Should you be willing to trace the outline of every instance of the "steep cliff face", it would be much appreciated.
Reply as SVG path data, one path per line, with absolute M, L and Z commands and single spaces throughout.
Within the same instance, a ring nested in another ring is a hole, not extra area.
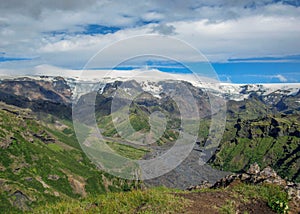
M 216 167 L 231 171 L 241 171 L 248 167 L 252 163 L 257 162 L 264 167 L 268 165 L 272 166 L 282 177 L 299 182 L 300 180 L 300 140 L 299 135 L 300 127 L 299 123 L 300 119 L 300 114 L 287 115 L 282 114 L 278 115 L 269 115 L 264 117 L 251 120 L 244 120 L 240 118 L 234 123 L 228 123 L 226 132 L 236 133 L 232 135 L 225 135 L 221 144 L 219 150 L 211 160 L 211 163 Z
M 71 89 L 65 80 L 61 77 L 56 77 L 51 81 L 41 79 L 37 80 L 25 77 L 24 78 L 8 79 L 0 81 L 0 91 L 8 94 L 12 94 L 16 96 L 25 97 L 29 100 L 46 100 L 59 103 L 62 102 L 69 103 L 71 98 L 72 93 Z
M 0 81 L 0 101 L 5 102 L 5 103 L 23 108 L 29 108 L 36 112 L 43 112 L 47 113 L 54 114 L 62 118 L 66 118 L 71 119 L 71 99 L 72 93 L 71 89 L 67 83 L 64 79 L 60 77 L 56 77 L 50 81 L 41 79 L 37 80 L 25 77 L 24 78 L 20 78 L 4 80 Z
M 229 100 L 227 105 L 228 109 L 226 129 L 221 143 L 218 150 L 214 156 L 210 161 L 211 164 L 220 169 L 238 172 L 245 170 L 252 163 L 257 162 L 264 167 L 268 165 L 272 166 L 282 177 L 299 182 L 300 180 L 300 140 L 299 135 L 300 127 L 299 123 L 300 119 L 300 114 L 299 110 L 300 106 L 299 88 L 295 88 L 291 91 L 287 86 L 275 90 L 270 93 L 266 93 L 260 86 L 258 89 L 252 90 L 248 98 L 240 101 Z M 249 87 L 244 90 L 245 94 L 249 89 Z

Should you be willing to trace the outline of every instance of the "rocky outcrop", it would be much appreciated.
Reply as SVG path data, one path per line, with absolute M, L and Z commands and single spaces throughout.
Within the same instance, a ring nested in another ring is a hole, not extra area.
M 48 174 L 48 179 L 50 180 L 54 180 L 55 181 L 59 179 L 61 177 L 55 174 L 54 175 L 50 174 L 49 176 Z
M 87 195 L 85 188 L 85 183 L 83 181 L 79 181 L 82 180 L 83 180 L 82 178 L 79 180 L 79 179 L 75 179 L 72 175 L 68 176 L 68 180 L 72 188 L 74 193 L 78 194 L 84 197 Z
M 194 190 L 200 190 L 202 189 L 211 188 L 213 185 L 207 181 L 202 181 L 202 183 L 201 181 L 199 185 L 197 185 L 188 187 L 187 190 L 191 191 Z
M 14 200 L 13 202 L 13 206 L 14 206 L 24 211 L 29 210 L 28 204 L 31 202 L 27 195 L 22 192 L 23 191 L 17 190 L 10 196 L 13 196 Z
M 0 144 L 0 148 L 2 149 L 6 149 L 12 144 L 14 139 L 11 137 L 7 139 L 1 139 Z
M 260 168 L 256 162 L 255 164 L 251 165 L 248 171 L 244 173 L 238 174 L 232 174 L 225 177 L 215 183 L 212 187 L 213 188 L 219 188 L 224 187 L 222 188 L 229 186 L 232 182 L 237 181 L 239 181 L 251 184 L 258 184 L 265 183 L 276 184 L 282 186 L 287 186 L 287 181 L 286 181 L 279 176 L 277 174 L 271 167 L 267 167 L 262 170 L 260 170 Z
M 300 184 L 289 182 L 281 178 L 271 167 L 267 167 L 261 170 L 258 164 L 254 162 L 250 167 L 247 172 L 239 174 L 231 174 L 226 176 L 213 184 L 209 184 L 207 181 L 203 182 L 198 185 L 187 188 L 187 190 L 193 190 L 207 188 L 224 188 L 235 182 L 239 182 L 258 185 L 259 184 L 272 184 L 282 186 L 286 190 L 288 194 L 291 199 L 300 203 Z
M 37 138 L 46 144 L 53 143 L 55 143 L 55 139 L 49 135 L 50 134 L 45 131 L 42 131 L 38 133 L 34 133 L 33 136 Z

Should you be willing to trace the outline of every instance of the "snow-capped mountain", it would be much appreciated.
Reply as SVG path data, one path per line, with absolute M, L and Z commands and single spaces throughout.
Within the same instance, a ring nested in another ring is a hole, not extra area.
M 223 83 L 219 82 L 215 79 L 204 77 L 200 79 L 190 74 L 176 74 L 163 72 L 154 69 L 150 70 L 138 70 L 119 70 L 105 71 L 92 70 L 81 72 L 78 76 L 78 72 L 70 71 L 61 72 L 60 74 L 65 80 L 73 93 L 72 99 L 77 100 L 82 95 L 88 92 L 102 90 L 107 83 L 112 83 L 116 81 L 120 81 L 124 82 L 130 80 L 134 80 L 138 82 L 143 90 L 150 93 L 154 96 L 159 98 L 162 91 L 162 82 L 171 81 L 183 81 L 190 82 L 192 85 L 201 89 L 205 92 L 230 100 L 240 101 L 249 98 L 250 95 L 260 96 L 265 102 L 276 102 L 283 96 L 297 95 L 300 89 L 300 83 L 265 84 L 241 84 Z M 26 77 L 36 80 L 43 81 L 55 81 L 56 76 L 34 75 Z M 16 79 L 15 76 L 8 77 L 3 75 L 0 79 Z M 17 77 L 21 81 L 24 77 Z
M 203 83 L 191 81 L 183 80 L 192 83 L 192 85 L 201 89 L 205 92 L 221 97 L 227 100 L 241 101 L 245 99 L 248 99 L 250 95 L 254 95 L 262 97 L 263 100 L 267 102 L 280 99 L 280 97 L 285 96 L 292 96 L 297 94 L 300 90 L 300 84 L 298 83 L 267 84 L 241 84 L 219 83 Z M 81 81 L 77 82 L 73 80 L 67 80 L 71 88 L 76 89 L 77 93 L 73 93 L 78 97 L 83 94 L 92 90 L 100 89 L 104 87 L 106 83 L 111 83 L 115 81 L 127 81 L 127 79 L 116 78 L 112 78 L 105 81 L 94 82 L 86 81 Z M 171 80 L 168 79 L 164 80 L 157 81 L 149 80 L 136 80 L 140 85 L 142 87 L 143 91 L 151 93 L 154 96 L 159 98 L 163 90 L 162 83 L 170 81 L 183 81 L 181 80 Z
M 235 84 L 226 83 L 222 83 L 205 89 L 216 95 L 221 96 L 228 100 L 232 100 L 239 101 L 249 98 L 250 95 L 256 95 L 261 97 L 266 101 L 270 100 L 271 99 L 275 99 L 284 95 L 286 96 L 295 95 L 299 92 L 300 88 L 300 84 L 298 83 L 293 83 L 271 84 Z

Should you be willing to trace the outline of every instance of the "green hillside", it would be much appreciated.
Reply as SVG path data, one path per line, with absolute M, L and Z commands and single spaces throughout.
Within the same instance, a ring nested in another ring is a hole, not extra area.
M 38 119 L 30 110 L 22 109 L 1 103 L 0 106 L 0 153 L 0 197 L 1 199 L 0 210 L 12 210 L 21 209 L 26 210 L 32 207 L 42 204 L 69 199 L 77 199 L 91 195 L 114 191 L 129 190 L 133 184 L 97 170 L 80 148 L 75 137 L 71 123 L 66 121 L 62 121 L 52 116 L 44 114 L 39 116 L 42 120 Z
M 227 127 L 219 150 L 211 161 L 212 165 L 216 167 L 227 171 L 240 172 L 247 168 L 252 164 L 256 162 L 262 167 L 271 166 L 284 178 L 298 182 L 300 182 L 300 114 L 287 115 L 279 114 L 271 116 L 271 115 L 250 120 L 244 120 L 240 118 L 235 121 L 229 122 L 227 123 Z
M 250 210 L 254 213 L 284 213 L 288 210 L 295 211 L 295 204 L 288 200 L 288 195 L 281 187 L 273 185 L 253 185 L 239 183 L 241 184 L 232 185 L 226 188 L 214 189 L 207 188 L 200 190 L 196 190 L 192 192 L 188 191 L 182 191 L 174 189 L 162 188 L 161 187 L 144 190 L 134 190 L 129 192 L 111 193 L 100 195 L 82 200 L 67 200 L 53 204 L 48 204 L 38 207 L 33 210 L 34 213 L 101 213 L 105 214 L 118 213 L 122 213 L 126 214 L 137 213 L 161 214 L 166 213 L 217 213 L 249 213 Z

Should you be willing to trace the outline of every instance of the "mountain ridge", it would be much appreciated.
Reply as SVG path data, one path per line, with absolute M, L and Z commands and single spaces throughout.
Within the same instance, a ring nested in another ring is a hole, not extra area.
M 3 138 L 1 142 L 1 152 L 21 152 L 20 148 L 28 150 L 27 146 L 32 146 L 32 141 L 42 145 L 45 155 L 49 152 L 59 153 L 71 147 L 82 152 L 78 143 L 71 123 L 72 113 L 72 104 L 79 102 L 84 102 L 89 92 L 95 93 L 96 98 L 95 103 L 96 117 L 99 128 L 107 140 L 107 144 L 116 151 L 129 157 L 150 158 L 160 154 L 169 149 L 176 140 L 181 129 L 178 109 L 167 94 L 160 93 L 161 90 L 170 90 L 176 93 L 180 93 L 179 83 L 184 85 L 196 98 L 198 107 L 202 112 L 197 142 L 189 157 L 177 168 L 164 176 L 148 182 L 149 186 L 162 185 L 184 189 L 191 185 L 195 185 L 204 180 L 219 180 L 226 172 L 217 173 L 210 166 L 218 169 L 236 172 L 241 172 L 254 162 L 261 164 L 267 160 L 268 164 L 275 169 L 278 174 L 284 178 L 299 182 L 299 135 L 300 131 L 299 118 L 300 110 L 299 106 L 300 94 L 297 84 L 293 84 L 293 91 L 282 84 L 279 90 L 275 87 L 266 94 L 262 94 L 263 87 L 256 87 L 244 86 L 240 89 L 248 96 L 240 100 L 233 100 L 225 94 L 220 97 L 226 100 L 227 106 L 227 124 L 222 140 L 209 164 L 199 168 L 198 161 L 208 136 L 211 114 L 208 93 L 206 89 L 194 86 L 190 81 L 173 80 L 152 82 L 138 81 L 103 81 L 100 85 L 95 82 L 77 82 L 73 79 L 65 79 L 61 77 L 43 77 L 9 79 L 0 81 L 0 101 L 7 103 L 2 105 L 1 112 L 3 118 L 7 117 L 16 122 L 20 122 L 14 129 L 5 125 L 0 133 Z M 89 194 L 95 191 L 130 189 L 131 184 L 117 179 L 115 185 L 109 182 L 115 178 L 108 176 L 107 185 L 103 188 L 103 181 L 97 180 L 92 172 L 86 177 L 70 176 L 76 172 L 72 169 L 67 176 L 65 170 L 34 176 L 35 170 L 27 171 L 29 167 L 27 162 L 14 156 L 5 158 L 12 161 L 9 165 L 1 164 L 1 184 L 6 185 L 11 178 L 22 175 L 17 173 L 24 171 L 26 175 L 20 184 L 9 184 L 6 192 L 1 192 L 7 206 L 14 203 L 14 197 L 28 202 L 21 202 L 20 206 L 27 207 L 26 203 L 32 201 L 22 182 L 27 182 L 26 178 L 31 177 L 37 186 L 46 189 L 48 185 L 52 191 L 52 198 L 58 197 L 53 195 L 56 188 L 51 180 L 61 179 L 66 187 L 64 194 L 76 197 L 76 191 L 83 193 L 80 183 L 85 183 L 85 191 Z M 158 110 L 166 113 L 168 121 L 163 137 L 149 148 L 138 148 L 121 141 L 112 122 L 111 104 L 116 90 L 120 88 L 124 91 L 136 90 L 142 93 L 136 98 L 130 107 L 130 122 L 134 129 L 144 134 L 149 130 L 148 116 Z M 23 124 L 32 119 L 21 118 L 30 111 L 36 121 L 36 125 L 27 131 Z M 76 159 L 73 153 L 66 162 Z M 74 90 L 77 85 L 80 91 L 77 96 Z M 43 193 L 36 193 L 42 197 L 47 198 Z M 47 128 L 44 124 L 51 124 L 51 129 Z M 89 168 L 91 163 L 87 160 L 88 165 L 85 167 Z M 53 156 L 59 160 L 64 157 Z M 273 148 L 269 152 L 265 148 Z M 219 96 L 212 93 L 211 96 Z M 207 175 L 201 175 L 204 171 Z

